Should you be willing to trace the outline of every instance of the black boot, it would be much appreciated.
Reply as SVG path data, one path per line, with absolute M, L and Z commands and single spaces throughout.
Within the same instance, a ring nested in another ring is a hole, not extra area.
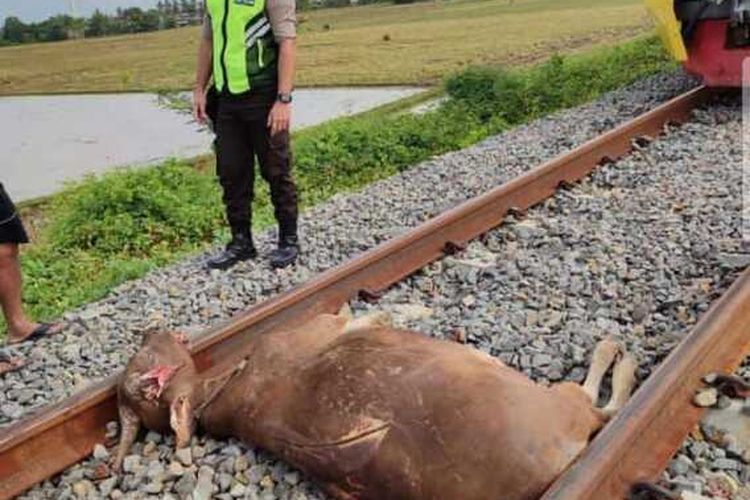
M 296 262 L 300 249 L 297 234 L 280 236 L 278 248 L 271 253 L 270 258 L 270 262 L 272 267 L 277 269 L 286 267 Z
M 257 252 L 253 244 L 252 238 L 249 232 L 246 231 L 234 233 L 231 241 L 222 252 L 208 260 L 207 267 L 211 269 L 216 269 L 225 270 L 233 266 L 238 262 L 253 259 L 257 256 Z

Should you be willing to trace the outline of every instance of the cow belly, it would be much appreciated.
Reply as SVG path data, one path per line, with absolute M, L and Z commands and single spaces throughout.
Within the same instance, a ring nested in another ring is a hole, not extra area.
M 547 404 L 509 408 L 498 405 L 496 400 L 477 405 L 465 405 L 463 411 L 449 414 L 436 409 L 435 413 L 406 404 L 402 404 L 371 412 L 338 413 L 322 408 L 307 414 L 308 427 L 303 427 L 277 416 L 266 415 L 253 425 L 254 432 L 239 436 L 251 443 L 258 443 L 307 473 L 324 485 L 336 485 L 328 491 L 340 498 L 384 499 L 441 499 L 448 498 L 477 499 L 500 498 L 512 500 L 536 498 L 586 446 L 590 431 L 586 426 L 587 415 Z M 324 433 L 314 422 L 340 422 L 340 432 Z M 541 418 L 552 414 L 557 418 Z
M 319 379 L 315 384 L 297 384 L 286 389 L 290 393 L 288 406 L 264 405 L 270 409 L 256 420 L 246 438 L 264 446 L 310 474 L 324 484 L 335 484 L 339 490 L 359 498 L 497 498 L 516 499 L 535 498 L 584 448 L 597 424 L 593 411 L 576 401 L 531 383 L 518 383 L 515 372 L 506 374 L 493 369 L 482 369 L 467 373 L 457 373 L 452 364 L 447 370 L 436 364 L 429 364 L 429 370 L 382 378 L 377 383 L 365 372 L 337 371 Z M 315 380 L 304 373 L 301 380 Z M 277 395 L 285 390 L 273 390 Z
M 318 355 L 289 369 L 288 375 L 262 381 L 237 380 L 227 395 L 229 401 L 243 401 L 242 411 L 232 414 L 234 434 L 248 443 L 266 448 L 312 476 L 338 498 L 480 499 L 501 498 L 513 500 L 537 497 L 583 449 L 600 422 L 587 400 L 537 385 L 523 375 L 475 351 L 452 344 L 437 342 L 406 332 L 379 330 L 346 335 Z

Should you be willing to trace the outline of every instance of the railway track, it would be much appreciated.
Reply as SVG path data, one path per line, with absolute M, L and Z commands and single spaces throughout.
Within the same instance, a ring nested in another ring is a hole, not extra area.
M 244 356 L 243 347 L 249 337 L 296 325 L 321 312 L 333 312 L 353 296 L 375 300 L 383 290 L 442 256 L 460 251 L 468 241 L 499 225 L 508 213 L 520 213 L 552 195 L 561 184 L 577 182 L 603 162 L 613 161 L 628 153 L 638 137 L 659 135 L 666 123 L 686 121 L 692 109 L 709 98 L 708 90 L 700 88 L 680 96 L 574 150 L 429 221 L 410 232 L 356 258 L 279 297 L 256 306 L 227 325 L 205 333 L 194 344 L 195 357 L 201 370 L 212 370 L 222 364 Z M 690 398 L 705 372 L 732 370 L 741 360 L 748 348 L 745 327 L 750 321 L 750 275 L 746 272 L 645 384 L 640 389 L 622 413 L 595 440 L 584 455 L 547 493 L 546 498 L 612 498 L 624 496 L 634 483 L 655 479 L 700 416 L 700 411 L 689 405 Z M 0 436 L 0 498 L 12 497 L 89 455 L 95 444 L 105 441 L 105 424 L 115 418 L 114 375 L 100 384 L 37 415 L 5 429 Z M 644 444 L 651 450 L 644 459 Z

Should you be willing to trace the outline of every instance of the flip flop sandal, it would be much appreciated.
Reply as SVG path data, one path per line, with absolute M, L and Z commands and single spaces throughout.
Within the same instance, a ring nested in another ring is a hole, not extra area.
M 43 323 L 38 327 L 28 336 L 18 341 L 8 342 L 8 345 L 14 345 L 29 342 L 34 342 L 44 338 L 48 338 L 61 333 L 63 326 L 60 324 Z
M 25 366 L 26 362 L 19 358 L 14 358 L 5 352 L 0 351 L 0 376 L 10 372 L 15 371 Z

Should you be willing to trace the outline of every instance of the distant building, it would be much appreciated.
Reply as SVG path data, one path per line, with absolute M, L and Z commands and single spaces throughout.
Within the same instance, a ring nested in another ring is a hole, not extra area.
M 178 13 L 175 17 L 175 24 L 177 27 L 181 27 L 199 24 L 202 22 L 202 15 L 198 12 L 193 13 Z

